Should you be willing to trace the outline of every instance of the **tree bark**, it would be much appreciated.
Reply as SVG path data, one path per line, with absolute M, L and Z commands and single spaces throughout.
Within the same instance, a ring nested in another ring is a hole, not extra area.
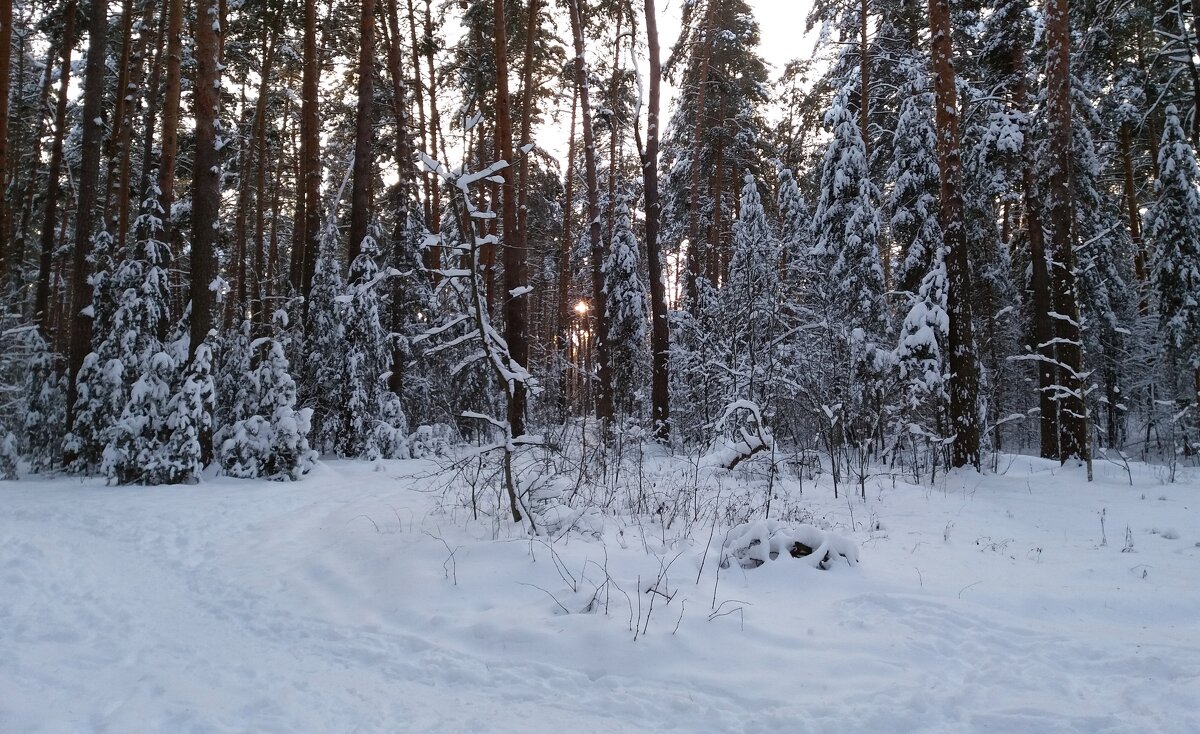
M 52 342 L 48 330 L 49 322 L 50 286 L 58 220 L 58 206 L 61 189 L 60 182 L 63 157 L 64 138 L 67 121 L 67 102 L 77 0 L 68 0 L 64 9 L 64 32 L 61 53 L 60 87 L 56 102 L 55 129 L 47 178 L 43 225 L 41 230 L 39 275 L 35 293 L 34 319 L 47 343 Z
M 91 269 L 90 258 L 93 232 L 97 207 L 101 150 L 104 132 L 103 109 L 107 23 L 107 0 L 92 0 L 92 13 L 89 23 L 89 42 L 85 70 L 82 117 L 83 134 L 76 214 L 73 280 L 69 318 L 71 326 L 68 363 L 67 422 L 68 431 L 74 426 L 78 373 L 86 354 L 90 352 L 91 320 L 81 315 L 92 299 L 87 280 Z
M 357 94 L 355 149 L 353 167 L 350 232 L 348 247 L 348 265 L 352 266 L 360 251 L 362 240 L 368 235 L 371 212 L 372 184 L 371 148 L 373 131 L 374 91 L 374 48 L 375 0 L 361 0 Z
M 293 253 L 294 262 L 298 262 L 298 281 L 292 284 L 300 294 L 307 297 L 315 269 L 315 262 L 318 257 L 321 224 L 320 201 L 320 186 L 321 174 L 319 141 L 320 127 L 318 116 L 319 94 L 319 63 L 316 34 L 317 19 L 316 12 L 316 0 L 304 0 L 305 14 L 303 48 L 301 131 L 301 160 L 302 196 L 304 203 L 304 227 L 299 252 Z
M 8 234 L 9 224 L 9 212 L 7 192 L 8 170 L 8 142 L 11 59 L 12 25 L 12 0 L 0 0 L 0 286 L 5 284 L 8 271 L 16 272 L 19 263 L 12 262 L 14 253 Z
M 703 140 L 705 116 L 704 111 L 708 74 L 712 45 L 711 21 L 715 4 L 714 0 L 709 0 L 700 31 L 702 43 L 698 74 L 696 78 L 697 91 L 696 106 L 690 166 L 689 209 L 689 241 L 686 259 L 687 271 L 685 288 L 688 304 L 694 315 L 698 314 L 699 302 L 698 279 L 701 273 L 702 262 L 700 248 L 701 235 L 699 221 L 700 156 L 703 149 Z
M 1043 459 L 1058 456 L 1058 405 L 1054 395 L 1054 387 L 1057 383 L 1057 369 L 1054 362 L 1054 326 L 1051 315 L 1053 304 L 1051 277 L 1049 270 L 1041 208 L 1042 204 L 1034 169 L 1033 148 L 1026 123 L 1022 157 L 1023 198 L 1025 222 L 1030 249 L 1031 269 L 1030 286 L 1032 293 L 1034 343 L 1033 350 L 1038 356 L 1036 367 L 1038 384 L 1039 420 L 1039 450 Z M 1025 114 L 1029 109 L 1026 60 L 1023 48 L 1017 43 L 1010 51 L 1014 79 L 1013 98 L 1014 108 Z
M 503 179 L 503 254 L 505 298 L 504 302 L 505 334 L 511 361 L 523 368 L 528 368 L 529 349 L 527 331 L 528 295 L 520 292 L 527 285 L 526 242 L 520 241 L 517 227 L 516 194 L 512 164 L 513 158 L 511 115 L 507 60 L 507 35 L 504 0 L 495 0 L 495 55 L 497 79 L 496 102 L 497 112 L 496 117 L 498 156 L 509 163 L 501 172 Z M 512 438 L 525 435 L 526 384 L 520 380 L 513 380 L 508 407 L 508 420 Z
M 255 113 L 253 136 L 256 161 L 254 240 L 252 258 L 252 297 L 256 320 L 264 326 L 267 322 L 267 310 L 263 301 L 263 281 L 272 275 L 265 266 L 265 205 L 267 173 L 266 116 L 274 57 L 277 45 L 278 31 L 272 30 L 266 43 L 261 71 L 261 79 Z M 278 192 L 278 181 L 273 189 Z
M 171 245 L 171 220 L 178 146 L 178 129 L 180 112 L 182 44 L 183 22 L 183 0 L 168 0 L 166 79 L 162 121 L 162 148 L 159 175 L 160 204 L 163 211 L 163 241 Z
M 590 105 L 581 9 L 578 0 L 568 0 L 574 41 L 576 82 L 579 92 L 584 144 L 585 173 L 588 190 L 589 236 L 591 259 L 593 301 L 589 310 L 594 333 L 598 373 L 596 392 L 596 417 L 602 421 L 610 421 L 613 415 L 611 383 L 611 369 L 608 352 L 608 326 L 602 266 L 606 247 L 602 239 L 595 148 Z
M 658 239 L 661 207 L 658 188 L 659 129 L 661 73 L 660 53 L 654 0 L 644 0 L 644 6 L 649 62 L 649 92 L 646 143 L 641 153 L 643 173 L 646 225 L 645 231 L 649 277 L 652 321 L 651 336 L 652 360 L 652 416 L 655 439 L 666 444 L 670 437 L 669 380 L 668 364 L 669 350 L 669 326 L 666 303 L 665 270 Z
M 961 166 L 955 74 L 951 44 L 950 10 L 948 0 L 929 0 L 932 58 L 935 92 L 935 124 L 938 132 L 937 150 L 940 173 L 940 199 L 948 285 L 947 306 L 949 325 L 948 333 L 950 418 L 954 437 L 951 460 L 953 467 L 980 466 L 980 432 L 977 406 L 978 392 L 978 367 L 973 336 L 970 298 L 972 287 L 964 223 L 964 210 L 961 194 Z
M 1057 360 L 1059 367 L 1059 459 L 1064 462 L 1073 457 L 1089 460 L 1088 423 L 1084 398 L 1082 341 L 1075 284 L 1072 223 L 1073 211 L 1070 178 L 1072 125 L 1070 91 L 1070 35 L 1067 0 L 1048 0 L 1046 21 L 1047 57 L 1048 154 L 1050 158 L 1049 193 L 1049 208 L 1054 250 L 1055 340 Z
M 578 104 L 578 83 L 573 88 L 571 120 L 569 128 L 568 149 L 563 211 L 563 222 L 558 279 L 558 320 L 556 334 L 558 352 L 561 370 L 559 400 L 560 417 L 565 421 L 570 409 L 568 390 L 571 374 L 568 363 L 570 344 L 570 335 L 569 331 L 571 307 L 569 301 L 569 289 L 571 277 L 571 256 L 573 248 L 571 233 L 573 210 L 576 148 L 576 127 Z
M 196 146 L 192 178 L 192 231 L 190 277 L 191 302 L 189 360 L 214 325 L 215 295 L 212 285 L 217 276 L 216 255 L 219 239 L 219 213 L 221 189 L 220 154 L 216 145 L 219 120 L 221 25 L 219 0 L 198 0 L 195 39 L 195 55 L 197 66 L 193 112 L 196 122 Z M 206 463 L 211 455 L 211 444 L 202 437 L 202 450 Z

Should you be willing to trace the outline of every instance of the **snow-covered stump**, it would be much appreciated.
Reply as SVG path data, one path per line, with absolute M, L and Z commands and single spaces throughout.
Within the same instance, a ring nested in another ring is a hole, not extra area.
M 851 540 L 806 524 L 793 525 L 774 520 L 759 520 L 738 525 L 729 531 L 722 549 L 721 567 L 726 568 L 735 561 L 743 568 L 755 568 L 785 555 L 802 560 L 812 567 L 827 571 L 841 558 L 851 567 L 859 562 L 858 548 Z

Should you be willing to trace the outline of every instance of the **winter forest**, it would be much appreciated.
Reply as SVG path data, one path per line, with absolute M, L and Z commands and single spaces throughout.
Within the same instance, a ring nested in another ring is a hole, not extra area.
M 79 559 L 92 553 L 84 531 L 127 543 L 61 585 L 100 584 L 123 553 L 163 555 L 203 602 L 237 616 L 236 587 L 264 602 L 243 630 L 256 645 L 314 635 L 329 647 L 288 674 L 311 680 L 324 662 L 353 654 L 427 655 L 372 625 L 371 644 L 348 632 L 338 647 L 315 620 L 360 631 L 382 563 L 434 571 L 426 603 L 459 609 L 473 556 L 477 576 L 508 579 L 498 598 L 520 597 L 498 621 L 463 611 L 448 633 L 421 613 L 422 645 L 473 634 L 504 637 L 536 620 L 596 613 L 614 638 L 702 641 L 782 657 L 756 630 L 772 630 L 794 604 L 840 608 L 843 619 L 898 617 L 931 627 L 894 634 L 936 638 L 936 615 L 909 593 L 931 594 L 985 659 L 1017 654 L 1081 687 L 1084 704 L 1055 723 L 1004 717 L 1025 694 L 1021 680 L 998 686 L 991 718 L 946 699 L 943 723 L 996 731 L 1194 731 L 1195 710 L 1113 705 L 1196 683 L 1200 656 L 1153 671 L 1132 647 L 1107 651 L 1124 682 L 1070 665 L 1142 609 L 1135 601 L 1074 631 L 1044 629 L 1005 599 L 1059 546 L 1074 562 L 1055 582 L 1101 563 L 1125 586 L 1155 583 L 1162 623 L 1144 633 L 1199 652 L 1198 591 L 1200 436 L 1200 16 L 1190 0 L 811 0 L 790 11 L 795 59 L 766 59 L 758 13 L 785 0 L 578 0 L 0 0 L 0 481 L 0 566 L 17 569 L 0 581 L 0 622 L 20 629 L 1 646 L 0 729 L 56 731 L 84 720 L 37 705 L 78 694 L 95 730 L 430 731 L 522 730 L 493 711 L 421 716 L 382 707 L 384 679 L 359 681 L 375 721 L 347 699 L 256 713 L 190 699 L 182 674 L 110 711 L 82 671 L 40 694 L 37 671 L 73 646 L 49 647 L 21 621 L 58 615 L 42 552 Z M 719 680 L 675 684 L 666 662 L 642 703 L 699 688 L 721 716 L 640 720 L 638 730 L 730 731 L 753 722 L 827 731 L 822 714 L 721 697 Z M 241 566 L 274 555 L 311 561 L 302 603 Z M 135 588 L 97 593 L 112 607 L 140 607 L 168 651 L 169 597 Z M 414 682 L 446 654 L 448 687 L 497 650 L 475 643 L 389 675 Z M 511 677 L 529 679 L 554 644 L 530 641 Z M 785 556 L 801 558 L 807 597 L 780 571 L 752 571 Z M 945 730 L 918 715 L 919 673 L 898 730 Z M 589 732 L 603 727 L 578 710 L 533 719 Z M 888 731 L 879 707 L 843 721 L 845 731 Z M 874 575 L 905 575 L 904 594 L 865 595 Z M 1029 604 L 1061 613 L 1070 583 Z M 1035 628 L 1039 642 L 991 631 L 997 623 Z M 661 640 L 655 654 L 685 667 L 690 655 Z M 599 670 L 639 666 L 643 652 L 624 652 Z M 384 560 L 387 537 L 410 550 L 408 561 Z M 232 560 L 238 580 L 193 566 Z M 763 700 L 792 700 L 764 679 Z M 575 629 L 569 654 L 593 654 Z M 1096 606 L 1119 592 L 1088 587 Z M 49 526 L 74 535 L 34 542 Z M 307 544 L 339 549 L 319 562 Z M 420 584 L 394 569 L 387 584 Z

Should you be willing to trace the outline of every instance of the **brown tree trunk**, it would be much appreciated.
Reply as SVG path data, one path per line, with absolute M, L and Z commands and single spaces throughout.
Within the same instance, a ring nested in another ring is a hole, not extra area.
M 169 12 L 165 7 L 159 14 L 160 18 L 154 38 L 154 48 L 149 67 L 151 71 L 147 86 L 146 99 L 147 103 L 143 121 L 143 136 L 142 159 L 137 195 L 142 196 L 149 191 L 153 161 L 153 151 L 154 131 L 157 119 L 159 99 L 160 96 L 158 92 L 162 77 L 163 66 L 162 61 Z
M 240 92 L 240 110 L 238 127 L 239 148 L 237 165 L 238 173 L 238 191 L 233 232 L 234 239 L 232 271 L 233 283 L 231 290 L 233 294 L 232 303 L 223 310 L 225 328 L 230 328 L 240 324 L 245 317 L 248 304 L 247 259 L 249 247 L 249 215 L 252 192 L 251 178 L 249 174 L 253 153 L 253 131 L 246 131 L 247 124 L 253 128 L 253 119 L 247 120 L 248 108 L 244 78 Z
M 183 19 L 183 0 L 168 0 L 166 80 L 162 116 L 162 138 L 159 177 L 160 202 L 163 212 L 163 239 L 169 246 L 171 242 L 171 217 L 174 194 L 175 172 L 178 149 L 178 130 L 180 114 L 181 74 Z
M 75 34 L 76 0 L 68 0 L 63 12 L 64 32 L 61 50 L 60 87 L 56 101 L 55 128 L 46 185 L 46 195 L 43 224 L 41 231 L 41 244 L 39 274 L 35 294 L 34 319 L 47 343 L 51 341 L 48 331 L 50 286 L 58 220 L 58 205 L 61 191 L 60 182 L 63 158 L 64 136 L 67 123 L 67 102 L 71 63 L 71 52 Z
M 618 172 L 618 157 L 619 125 L 615 110 L 609 117 L 609 151 L 607 193 L 605 204 L 603 241 L 607 246 L 611 243 L 614 229 L 614 215 L 616 208 L 616 195 Z M 610 99 L 616 99 L 622 68 L 620 56 L 624 4 L 618 4 L 615 23 L 613 50 L 609 91 Z
M 318 257 L 321 224 L 320 201 L 320 184 L 321 176 L 318 108 L 319 102 L 319 74 L 320 70 L 316 34 L 317 19 L 316 12 L 316 0 L 305 0 L 305 20 L 304 24 L 301 125 L 301 158 L 302 196 L 304 203 L 304 225 L 303 236 L 299 241 L 300 249 L 292 255 L 299 260 L 299 281 L 293 285 L 303 296 L 307 297 L 315 269 L 315 262 Z
M 90 352 L 91 320 L 80 315 L 91 301 L 91 293 L 87 283 L 91 268 L 90 259 L 93 229 L 97 212 L 100 163 L 104 126 L 102 118 L 104 89 L 107 22 L 107 0 L 92 0 L 91 15 L 88 31 L 89 41 L 85 71 L 82 116 L 83 133 L 76 213 L 73 283 L 69 320 L 71 324 L 68 365 L 67 418 L 68 431 L 74 426 L 78 373 L 86 354 Z
M 947 307 L 949 321 L 948 344 L 950 379 L 950 417 L 954 438 L 951 461 L 954 467 L 980 466 L 980 434 L 977 405 L 978 389 L 978 367 L 973 336 L 970 294 L 972 289 L 964 222 L 964 210 L 961 194 L 961 168 L 955 74 L 951 44 L 950 8 L 948 0 L 929 0 L 932 58 L 935 92 L 935 124 L 938 131 L 937 150 L 940 173 L 941 216 L 946 250 L 945 261 L 948 282 Z
M 565 420 L 570 409 L 568 388 L 571 374 L 569 367 L 570 335 L 569 330 L 571 309 L 569 301 L 569 290 L 571 275 L 571 256 L 573 248 L 572 231 L 576 148 L 576 127 L 578 104 L 578 84 L 574 84 L 573 89 L 571 121 L 569 126 L 568 149 L 563 211 L 563 222 L 558 279 L 558 316 L 556 334 L 556 347 L 560 362 L 559 366 L 561 370 L 559 400 L 560 417 Z
M 121 41 L 114 109 L 112 120 L 112 133 L 108 138 L 105 152 L 108 164 L 105 179 L 107 184 L 104 194 L 103 209 L 106 229 L 114 234 L 114 252 L 123 251 L 124 242 L 119 236 L 118 220 L 120 215 L 114 214 L 113 208 L 117 194 L 119 176 L 116 172 L 121 156 L 120 146 L 121 140 L 121 130 L 125 123 L 129 92 L 129 79 L 132 56 L 132 27 L 133 5 L 132 0 L 122 0 Z
M 252 298 L 254 305 L 254 315 L 259 324 L 267 324 L 267 312 L 263 299 L 263 280 L 270 277 L 265 266 L 265 226 L 267 169 L 266 120 L 267 103 L 270 91 L 271 74 L 277 42 L 278 32 L 273 30 L 266 42 L 261 72 L 261 81 L 256 105 L 253 135 L 254 152 L 256 156 L 255 207 L 255 221 L 252 260 Z M 278 181 L 273 189 L 278 193 Z
M 582 16 L 578 0 L 568 0 L 574 42 L 576 83 L 579 90 L 584 146 L 585 173 L 588 190 L 589 239 L 591 256 L 592 284 L 592 302 L 589 312 L 594 332 L 598 375 L 596 391 L 596 417 L 602 421 L 612 420 L 613 412 L 611 381 L 611 369 L 608 352 L 608 324 L 602 267 L 606 247 L 602 239 L 595 148 L 589 97 L 589 89 L 584 44 Z
M 700 32 L 703 37 L 699 62 L 699 71 L 696 79 L 697 91 L 691 158 L 689 198 L 689 241 L 686 259 L 687 271 L 685 290 L 689 307 L 695 315 L 699 306 L 698 279 L 701 273 L 702 257 L 700 250 L 701 235 L 699 221 L 700 156 L 703 149 L 703 140 L 705 116 L 704 112 L 708 75 L 712 46 L 711 22 L 715 4 L 714 0 L 709 0 Z
M 522 75 L 522 102 L 520 135 L 519 139 L 522 146 L 531 143 L 531 128 L 536 96 L 534 73 L 535 59 L 534 52 L 536 35 L 540 29 L 539 22 L 539 12 L 540 0 L 529 0 L 526 24 L 526 33 Z M 528 219 L 529 173 L 529 154 L 522 153 L 519 168 L 517 187 L 517 222 L 518 240 L 523 243 L 527 243 L 528 239 L 527 225 Z
M 393 111 L 396 127 L 396 146 L 394 155 L 398 169 L 398 179 L 395 192 L 396 222 L 393 240 L 395 249 L 408 247 L 407 237 L 409 218 L 419 216 L 412 209 L 415 200 L 413 191 L 414 177 L 413 157 L 410 145 L 407 106 L 407 87 L 402 66 L 397 0 L 386 0 L 386 16 L 388 67 L 392 82 Z M 399 397 L 404 392 L 407 354 L 398 339 L 394 344 L 388 386 Z M 405 303 L 402 291 L 405 285 L 395 278 L 392 301 L 392 331 L 399 331 L 403 324 Z M 426 260 L 426 267 L 440 266 L 440 255 Z
M 1136 279 L 1141 284 L 1147 277 L 1146 257 L 1140 229 L 1140 214 L 1137 201 L 1130 126 L 1126 121 L 1121 126 L 1119 135 L 1120 151 L 1122 161 L 1124 194 L 1126 202 L 1129 228 L 1134 248 L 1134 270 Z M 1139 309 L 1144 313 L 1148 305 L 1143 300 Z
M 503 208 L 504 276 L 505 298 L 504 302 L 505 334 L 511 360 L 522 368 L 528 368 L 529 349 L 527 327 L 528 295 L 520 292 L 527 284 L 526 250 L 517 230 L 516 192 L 512 165 L 513 157 L 511 117 L 507 61 L 507 31 L 503 0 L 495 0 L 495 55 L 497 78 L 496 103 L 497 155 L 510 164 L 501 171 L 503 178 Z M 519 437 L 525 434 L 526 385 L 522 380 L 513 380 L 508 407 L 508 421 L 512 437 Z
M 47 124 L 45 111 L 47 110 L 54 68 L 59 49 L 52 44 L 47 50 L 40 91 L 36 104 L 36 123 L 33 136 L 30 141 L 30 149 L 26 155 L 29 162 L 18 199 L 21 203 L 20 210 L 20 221 L 13 233 L 13 253 L 10 260 L 17 268 L 24 262 L 30 223 L 35 207 L 34 195 L 40 184 L 39 173 L 42 156 L 42 142 Z M 28 114 L 27 106 L 18 107 L 18 115 Z
M 371 149 L 373 128 L 375 0 L 361 0 L 360 27 L 357 92 L 356 129 L 351 202 L 351 216 L 348 248 L 348 264 L 352 266 L 360 251 L 362 241 L 368 234 L 371 213 L 372 181 Z
M 1054 325 L 1052 320 L 1053 298 L 1041 211 L 1042 204 L 1034 171 L 1033 149 L 1027 128 L 1022 156 L 1023 196 L 1026 228 L 1030 246 L 1032 303 L 1033 307 L 1035 350 L 1038 356 L 1036 364 L 1038 384 L 1040 454 L 1044 459 L 1058 456 L 1058 405 L 1054 393 L 1054 387 L 1057 383 L 1057 370 L 1054 363 Z M 1029 109 L 1027 90 L 1027 71 L 1024 51 L 1020 45 L 1016 45 L 1010 50 L 1015 81 L 1013 93 L 1014 105 L 1018 111 L 1025 112 Z
M 434 56 L 434 33 L 431 0 L 425 0 L 424 29 L 424 41 L 426 68 L 428 81 L 429 132 L 430 155 L 437 159 L 440 150 L 442 160 L 447 160 L 444 140 L 441 140 L 440 115 L 437 100 L 437 81 Z M 432 218 L 426 222 L 432 233 L 440 233 L 440 222 L 442 207 L 440 183 L 437 179 L 432 178 Z M 441 144 L 439 149 L 439 139 Z
M 12 27 L 12 0 L 0 0 L 0 287 L 5 284 L 8 270 L 16 272 L 18 265 L 14 260 L 13 253 L 8 235 L 9 223 L 9 210 L 7 197 L 9 105 L 10 87 Z
M 1089 459 L 1088 423 L 1083 393 L 1083 355 L 1075 281 L 1072 226 L 1073 212 L 1070 179 L 1072 122 L 1071 118 L 1068 4 L 1067 0 L 1048 0 L 1046 21 L 1047 57 L 1048 154 L 1050 158 L 1049 193 L 1049 213 L 1052 226 L 1054 251 L 1055 337 L 1057 360 L 1059 367 L 1059 459 L 1064 462 L 1071 457 Z
M 418 42 L 417 29 L 414 11 L 413 0 L 407 0 L 407 18 L 410 32 L 411 60 L 414 79 L 414 99 L 417 112 L 421 150 L 432 157 L 437 158 L 436 146 L 429 147 L 421 67 L 421 52 Z M 421 167 L 420 179 L 422 184 L 424 221 L 431 232 L 439 231 L 433 219 L 440 218 L 440 212 L 435 214 L 432 207 L 431 181 L 436 178 L 434 174 Z M 432 252 L 427 255 L 426 266 L 432 268 L 435 261 Z M 399 44 L 398 21 L 392 35 L 395 44 Z M 435 262 L 440 262 L 440 254 Z
M 220 23 L 220 5 L 218 0 L 198 0 L 195 36 L 195 55 L 197 66 L 193 113 L 196 121 L 196 144 L 192 180 L 192 232 L 190 274 L 191 309 L 189 359 L 214 326 L 215 294 L 210 285 L 217 276 L 216 257 L 219 242 L 220 172 L 220 153 L 216 145 L 219 110 L 221 30 Z M 211 437 L 202 438 L 202 452 L 207 463 L 211 453 Z
M 654 0 L 644 0 L 644 6 L 649 62 L 649 93 L 646 144 L 641 152 L 646 220 L 646 240 L 652 320 L 651 336 L 652 358 L 652 382 L 651 397 L 654 434 L 659 442 L 668 443 L 670 435 L 669 383 L 668 361 L 669 351 L 669 326 L 666 303 L 665 268 L 658 240 L 661 205 L 659 201 L 658 181 L 659 131 L 661 69 L 659 44 Z

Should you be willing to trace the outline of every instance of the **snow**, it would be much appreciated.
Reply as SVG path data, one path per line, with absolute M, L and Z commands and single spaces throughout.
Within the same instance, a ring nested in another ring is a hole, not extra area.
M 1090 485 L 1081 468 L 1028 458 L 1000 457 L 1000 475 L 954 474 L 929 487 L 883 476 L 866 481 L 866 499 L 835 498 L 827 477 L 776 480 L 772 520 L 712 527 L 555 507 L 561 531 L 551 539 L 529 539 L 503 519 L 472 518 L 431 461 L 328 462 L 295 484 L 211 476 L 194 486 L 104 487 L 101 480 L 33 477 L 0 484 L 0 731 L 510 732 L 733 731 L 858 732 L 1200 732 L 1200 477 L 1169 485 L 1163 469 L 1134 464 L 1132 488 L 1123 467 L 1101 462 Z M 828 571 L 783 554 L 755 569 L 717 562 L 727 539 L 786 534 L 857 551 L 859 564 L 831 563 Z M 767 493 L 763 481 L 742 470 L 701 475 L 701 485 L 724 498 Z M 688 459 L 656 456 L 646 461 L 646 481 L 659 489 L 696 471 Z M 571 494 L 574 483 L 558 481 L 542 493 L 553 502 Z

